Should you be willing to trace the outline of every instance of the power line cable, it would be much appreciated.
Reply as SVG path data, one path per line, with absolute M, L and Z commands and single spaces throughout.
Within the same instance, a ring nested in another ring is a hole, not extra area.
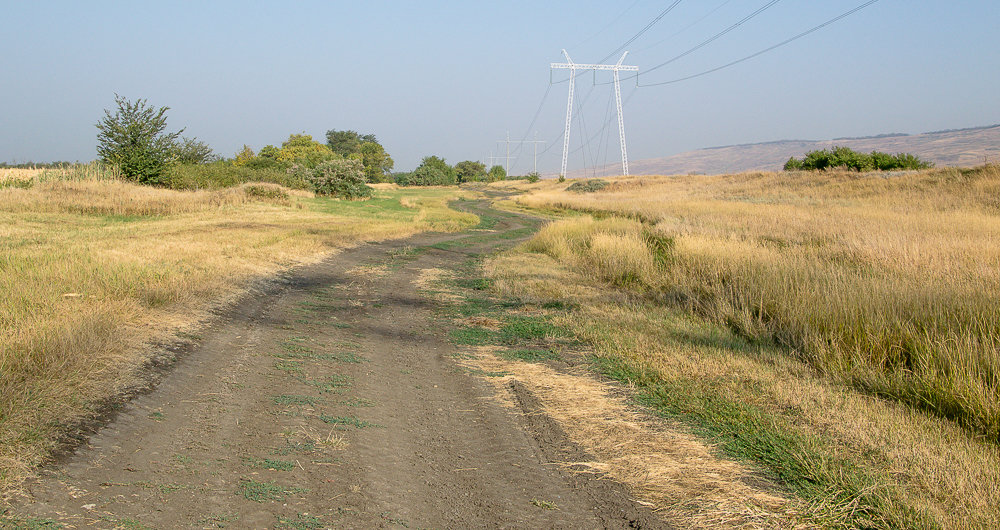
M 656 86 L 676 83 L 700 77 L 744 62 L 776 49 L 808 35 L 851 15 L 879 1 L 880 0 L 870 0 L 825 22 L 781 42 L 752 54 L 723 65 L 695 74 L 667 81 L 638 85 L 642 87 Z
M 678 5 L 683 0 L 675 0 L 672 4 L 662 11 L 650 22 L 636 34 L 615 50 L 599 61 L 601 64 L 617 54 L 622 51 L 646 32 L 650 29 Z
M 681 34 L 700 23 L 715 13 L 723 7 L 732 2 L 732 0 L 726 0 L 703 16 L 690 24 L 653 44 L 634 51 L 641 52 L 656 47 L 668 41 Z

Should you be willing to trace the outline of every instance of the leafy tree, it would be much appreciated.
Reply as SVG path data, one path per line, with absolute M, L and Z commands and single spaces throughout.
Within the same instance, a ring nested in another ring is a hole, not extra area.
M 288 162 L 295 163 L 310 168 L 315 168 L 321 163 L 338 157 L 329 147 L 313 140 L 311 135 L 303 134 L 298 135 L 292 134 L 283 144 L 277 155 L 277 159 L 282 162 Z
M 207 144 L 194 138 L 183 137 L 180 141 L 174 144 L 173 157 L 177 162 L 189 164 L 202 164 L 217 161 L 219 158 Z
M 266 158 L 271 159 L 277 161 L 280 153 L 280 150 L 276 147 L 272 145 L 266 145 L 259 150 L 258 156 L 262 158 Z
M 424 186 L 441 185 L 454 185 L 456 182 L 455 170 L 442 159 L 436 156 L 429 156 L 424 158 L 419 166 L 404 179 L 397 178 L 397 183 L 405 180 L 406 184 L 402 185 L 420 185 Z
M 245 144 L 244 144 L 241 150 L 236 153 L 232 163 L 236 166 L 245 166 L 252 162 L 256 156 L 252 148 Z
M 183 130 L 173 133 L 166 133 L 166 113 L 170 107 L 156 108 L 149 106 L 146 99 L 139 99 L 133 102 L 116 94 L 115 100 L 118 109 L 113 113 L 105 108 L 105 116 L 96 125 L 99 132 L 97 150 L 98 155 L 102 161 L 118 166 L 124 177 L 143 183 L 157 184 L 161 183 L 165 168 L 173 153 L 175 142 Z
M 351 159 L 333 159 L 321 163 L 316 168 L 311 170 L 308 179 L 312 184 L 316 194 L 334 196 L 350 200 L 362 199 L 370 197 L 374 190 L 366 184 L 363 165 L 359 160 Z
M 326 132 L 327 145 L 333 152 L 345 157 L 360 152 L 362 144 L 367 142 L 378 143 L 374 134 L 361 135 L 355 131 L 351 130 L 346 130 L 342 131 L 336 130 L 330 130 Z
M 506 180 L 507 176 L 506 171 L 503 166 L 495 165 L 490 168 L 488 175 L 488 181 L 493 182 Z
M 360 155 L 364 170 L 365 176 L 369 182 L 384 182 L 387 176 L 394 166 L 393 160 L 379 143 L 366 141 L 360 145 Z
M 482 181 L 486 179 L 487 175 L 486 168 L 484 164 L 480 162 L 470 161 L 466 160 L 458 163 L 455 166 L 455 170 L 458 183 Z

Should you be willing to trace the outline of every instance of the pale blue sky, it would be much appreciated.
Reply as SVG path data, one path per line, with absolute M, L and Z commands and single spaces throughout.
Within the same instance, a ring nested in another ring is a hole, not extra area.
M 243 145 L 279 144 L 291 133 L 307 132 L 320 140 L 328 128 L 375 133 L 402 169 L 412 169 L 424 155 L 437 154 L 452 162 L 485 157 L 508 130 L 514 139 L 536 132 L 553 147 L 538 159 L 541 171 L 558 170 L 567 83 L 552 85 L 533 129 L 527 129 L 550 82 L 549 63 L 563 60 L 559 49 L 566 48 L 576 62 L 596 62 L 622 45 L 673 1 L 601 1 L 193 2 L 3 2 L 0 36 L 0 161 L 90 160 L 95 157 L 96 122 L 117 94 L 171 107 L 169 124 L 205 141 L 228 157 Z M 981 0 L 882 0 L 860 12 L 782 48 L 736 66 L 686 82 L 635 89 L 635 80 L 623 82 L 629 152 L 632 159 L 662 156 L 702 147 L 793 138 L 815 139 L 978 126 L 1000 122 L 1000 2 Z M 640 77 L 642 84 L 663 81 L 708 69 L 763 49 L 861 4 L 863 0 L 782 0 L 755 18 L 689 56 Z M 766 4 L 766 0 L 685 0 L 632 44 L 627 62 L 646 69 L 684 52 Z M 571 137 L 573 149 L 583 146 L 584 131 L 599 138 L 573 154 L 569 168 L 618 158 L 616 131 L 609 127 L 612 142 L 598 145 L 610 98 L 610 85 L 595 85 L 587 74 L 577 81 L 577 101 L 585 101 Z M 530 171 L 531 156 L 520 156 L 515 172 Z

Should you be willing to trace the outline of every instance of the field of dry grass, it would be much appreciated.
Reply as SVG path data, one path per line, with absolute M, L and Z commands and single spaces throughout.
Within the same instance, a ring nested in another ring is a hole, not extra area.
M 251 184 L 215 191 L 175 191 L 138 186 L 117 180 L 95 169 L 95 174 L 56 175 L 35 173 L 3 176 L 31 181 L 30 186 L 0 186 L 0 493 L 8 494 L 29 469 L 43 460 L 55 446 L 58 432 L 93 413 L 96 405 L 135 384 L 156 343 L 175 341 L 179 332 L 189 332 L 207 317 L 209 310 L 235 299 L 255 280 L 294 265 L 315 261 L 335 250 L 361 242 L 403 237 L 423 230 L 456 230 L 475 224 L 476 217 L 447 209 L 447 201 L 460 193 L 456 190 L 380 190 L 371 201 L 351 202 L 317 198 L 268 184 Z
M 591 194 L 566 192 L 567 183 L 503 184 L 528 191 L 508 206 L 558 218 L 517 251 L 493 260 L 485 269 L 503 295 L 541 302 L 555 300 L 580 308 L 559 322 L 592 345 L 606 373 L 636 386 L 645 402 L 716 440 L 727 453 L 763 466 L 809 498 L 808 511 L 824 512 L 828 524 L 903 526 L 983 527 L 1000 517 L 1000 450 L 1000 299 L 1000 167 L 988 166 L 972 169 L 944 169 L 887 175 L 750 173 L 740 175 L 625 178 Z
M 608 280 L 692 310 L 749 337 L 773 339 L 830 376 L 847 380 L 865 391 L 928 409 L 992 440 L 1000 439 L 1000 200 L 1000 166 L 987 166 L 972 170 L 942 169 L 889 176 L 840 173 L 805 174 L 755 173 L 728 176 L 638 177 L 617 180 L 602 192 L 572 194 L 553 183 L 538 185 L 535 191 L 516 200 L 521 206 L 570 209 L 621 218 L 596 221 L 586 218 L 555 224 L 543 230 L 532 244 L 534 249 L 591 270 Z

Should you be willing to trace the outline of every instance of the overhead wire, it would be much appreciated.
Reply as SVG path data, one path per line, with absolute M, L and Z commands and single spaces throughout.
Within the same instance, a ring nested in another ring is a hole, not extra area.
M 634 51 L 640 52 L 651 49 L 660 45 L 668 41 L 681 34 L 705 20 L 723 7 L 732 2 L 732 0 L 725 0 L 720 4 L 703 16 L 679 30 L 656 42 L 648 46 L 639 49 Z
M 623 50 L 640 37 L 657 23 L 676 7 L 683 0 L 676 0 L 662 11 L 651 21 L 637 33 L 623 44 L 598 62 L 603 63 Z
M 700 77 L 741 63 L 759 56 L 781 47 L 821 29 L 853 14 L 879 1 L 880 0 L 868 0 L 868 1 L 850 10 L 796 35 L 776 44 L 752 54 L 717 67 L 694 74 L 667 81 L 653 83 L 639 84 L 640 87 L 658 86 L 676 83 Z

